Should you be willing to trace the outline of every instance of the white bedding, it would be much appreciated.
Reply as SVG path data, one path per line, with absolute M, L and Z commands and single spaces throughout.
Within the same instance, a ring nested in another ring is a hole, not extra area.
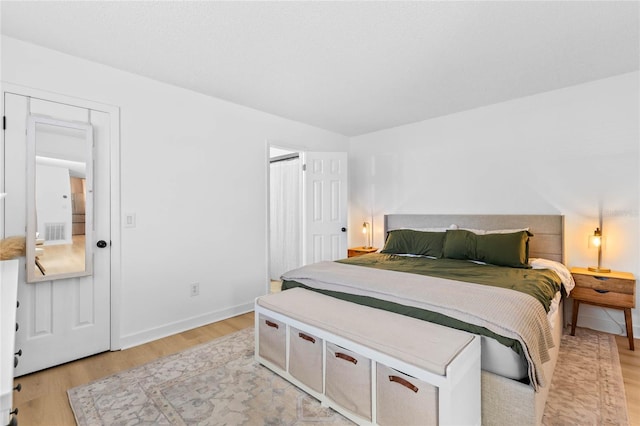
M 561 263 L 554 261 L 546 259 L 540 258 L 530 258 L 529 263 L 533 269 L 548 269 L 552 270 L 557 273 L 563 283 L 568 296 L 575 286 L 575 283 L 571 274 L 569 270 Z

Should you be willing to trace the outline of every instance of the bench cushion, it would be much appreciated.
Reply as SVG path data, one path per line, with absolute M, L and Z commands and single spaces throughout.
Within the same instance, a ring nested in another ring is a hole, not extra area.
M 255 302 L 260 306 L 269 310 L 310 325 L 370 348 L 435 374 L 444 376 L 448 365 L 466 346 L 474 338 L 471 334 L 413 318 L 341 300 L 300 288 L 294 288 L 282 292 L 259 297 Z

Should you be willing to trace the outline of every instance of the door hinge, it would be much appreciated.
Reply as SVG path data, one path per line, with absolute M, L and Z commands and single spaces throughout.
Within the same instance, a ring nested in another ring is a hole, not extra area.
M 3 130 L 6 130 L 6 116 L 3 116 Z
M 302 171 L 306 171 L 307 167 L 306 164 L 302 164 Z

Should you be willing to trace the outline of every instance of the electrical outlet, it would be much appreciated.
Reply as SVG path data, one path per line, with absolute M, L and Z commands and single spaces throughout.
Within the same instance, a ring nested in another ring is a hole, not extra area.
M 192 297 L 200 295 L 199 294 L 199 283 L 194 283 L 190 285 L 190 294 Z

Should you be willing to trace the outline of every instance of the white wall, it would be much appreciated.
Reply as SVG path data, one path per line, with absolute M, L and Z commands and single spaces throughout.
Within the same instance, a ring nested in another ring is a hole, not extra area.
M 565 216 L 566 233 L 565 238 L 567 264 L 573 266 L 595 265 L 597 254 L 587 249 L 587 237 L 598 225 L 598 204 L 602 203 L 607 249 L 603 254 L 603 265 L 640 275 L 639 250 L 639 97 L 638 72 L 553 91 L 353 138 L 350 142 L 350 240 L 360 242 L 357 225 L 373 212 L 375 223 L 375 246 L 383 247 L 383 214 L 391 213 L 561 214 Z M 624 324 L 622 312 L 581 306 L 579 324 L 618 333 L 622 332 L 620 326 L 611 321 L 609 315 L 619 324 Z M 640 317 L 636 308 L 634 314 L 635 335 L 640 335 Z
M 250 309 L 254 297 L 267 291 L 266 218 L 267 139 L 301 150 L 345 151 L 348 140 L 342 136 L 2 36 L 2 81 L 118 106 L 121 112 L 121 211 L 137 213 L 137 228 L 122 228 L 121 334 L 126 347 Z M 522 213 L 563 214 L 566 218 L 567 261 L 571 265 L 591 265 L 596 255 L 587 251 L 586 238 L 597 225 L 597 206 L 601 200 L 605 212 L 604 227 L 609 243 L 602 262 L 615 269 L 640 273 L 638 240 L 638 73 L 633 73 L 353 138 L 350 142 L 350 241 L 361 246 L 360 223 L 374 213 L 375 246 L 382 246 L 382 215 L 386 213 Z M 580 324 L 621 331 L 601 309 L 581 308 Z M 189 297 L 189 283 L 200 282 L 200 297 Z M 609 312 L 619 324 L 623 322 L 619 311 Z M 638 336 L 638 313 L 633 311 Z
M 129 346 L 252 309 L 253 298 L 267 291 L 267 229 L 266 212 L 267 140 L 277 140 L 302 150 L 347 151 L 348 139 L 336 134 L 83 60 L 2 36 L 2 81 L 121 107 L 121 208 L 123 213 L 136 213 L 136 228 L 122 228 L 121 255 L 121 334 L 123 346 Z M 190 297 L 190 283 L 200 282 L 200 297 Z

